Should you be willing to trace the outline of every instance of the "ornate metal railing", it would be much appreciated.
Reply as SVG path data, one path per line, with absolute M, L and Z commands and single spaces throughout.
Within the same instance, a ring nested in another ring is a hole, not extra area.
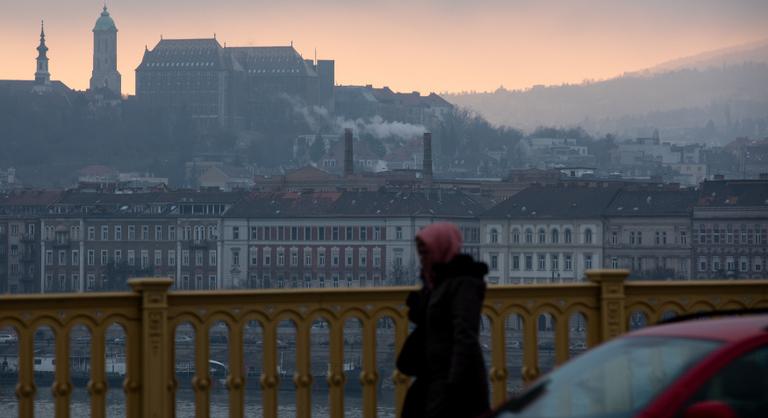
M 377 417 L 377 386 L 381 379 L 392 379 L 398 412 L 410 379 L 396 371 L 390 376 L 382 376 L 377 366 L 377 325 L 382 318 L 389 318 L 394 326 L 394 348 L 399 350 L 409 330 L 403 302 L 410 288 L 320 289 L 196 292 L 169 292 L 170 279 L 132 279 L 133 293 L 110 293 L 0 296 L 0 329 L 11 327 L 18 337 L 18 383 L 16 387 L 19 417 L 33 417 L 36 388 L 35 379 L 35 334 L 41 326 L 53 330 L 56 366 L 51 386 L 57 417 L 69 417 L 73 383 L 69 368 L 70 334 L 74 327 L 85 326 L 90 332 L 90 363 L 87 386 L 93 418 L 106 416 L 107 373 L 105 369 L 105 333 L 116 323 L 125 333 L 125 372 L 122 386 L 127 417 L 175 417 L 175 392 L 177 388 L 174 332 L 182 323 L 194 328 L 194 375 L 190 380 L 195 399 L 195 417 L 208 417 L 213 378 L 209 368 L 210 328 L 222 321 L 228 328 L 227 348 L 229 368 L 225 382 L 228 393 L 230 417 L 244 417 L 247 375 L 244 365 L 244 334 L 248 323 L 254 321 L 260 325 L 262 370 L 259 381 L 264 417 L 278 416 L 278 392 L 280 384 L 278 324 L 291 320 L 295 328 L 295 370 L 292 377 L 296 399 L 296 416 L 304 418 L 311 416 L 313 382 L 311 343 L 313 324 L 322 319 L 328 324 L 328 364 L 326 377 L 329 413 L 333 417 L 344 417 L 345 384 L 358 377 L 362 393 L 362 409 L 364 417 Z M 491 286 L 486 294 L 484 330 L 489 336 L 489 373 L 494 404 L 502 401 L 508 394 L 509 361 L 508 336 L 511 325 L 521 335 L 520 374 L 525 382 L 539 376 L 539 320 L 544 314 L 551 319 L 554 361 L 558 364 L 569 359 L 573 317 L 578 315 L 585 325 L 586 346 L 592 346 L 626 332 L 634 318 L 650 324 L 666 315 L 714 309 L 768 307 L 768 284 L 764 281 L 625 282 L 627 270 L 595 270 L 587 272 L 590 281 L 572 284 Z M 348 376 L 344 367 L 345 323 L 349 318 L 359 320 L 362 349 L 359 376 Z

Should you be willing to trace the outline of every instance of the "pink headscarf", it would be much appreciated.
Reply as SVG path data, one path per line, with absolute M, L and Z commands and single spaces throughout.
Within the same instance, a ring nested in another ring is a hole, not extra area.
M 430 288 L 433 284 L 432 269 L 432 265 L 439 263 L 446 263 L 459 254 L 462 244 L 462 239 L 460 231 L 454 224 L 445 222 L 431 224 L 420 231 L 416 235 L 416 239 L 422 242 L 426 248 L 426 256 L 422 266 L 422 273 Z

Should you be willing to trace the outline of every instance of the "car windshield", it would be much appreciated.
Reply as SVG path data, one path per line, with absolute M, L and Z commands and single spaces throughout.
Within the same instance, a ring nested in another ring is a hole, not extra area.
M 632 417 L 690 367 L 722 344 L 718 341 L 683 338 L 655 337 L 627 337 L 613 341 L 589 351 L 577 359 L 566 364 L 545 377 L 519 397 L 508 402 L 495 417 L 499 418 L 619 418 Z

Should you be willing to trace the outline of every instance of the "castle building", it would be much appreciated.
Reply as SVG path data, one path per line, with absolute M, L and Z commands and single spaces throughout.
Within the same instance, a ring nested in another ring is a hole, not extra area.
M 163 39 L 152 49 L 146 49 L 141 63 L 136 70 L 136 95 L 138 99 L 175 112 L 181 112 L 195 121 L 197 127 L 204 130 L 217 128 L 248 129 L 267 121 L 290 119 L 297 106 L 321 105 L 329 109 L 333 109 L 334 61 L 320 61 L 304 60 L 292 46 L 262 47 L 224 47 L 214 38 L 201 39 Z
M 93 29 L 93 65 L 92 76 L 90 80 L 90 89 L 93 90 L 101 88 L 106 88 L 114 92 L 119 96 L 121 93 L 121 76 L 117 69 L 117 29 L 114 21 L 111 17 L 105 4 L 102 12 Z

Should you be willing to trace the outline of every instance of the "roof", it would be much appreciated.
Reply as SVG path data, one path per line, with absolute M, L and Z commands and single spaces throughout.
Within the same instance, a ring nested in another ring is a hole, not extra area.
M 523 190 L 485 212 L 480 216 L 484 218 L 539 219 L 574 219 L 599 218 L 614 199 L 620 189 L 616 186 L 590 187 L 562 185 L 544 186 L 537 185 L 529 187 Z
M 701 320 L 694 320 L 644 328 L 628 335 L 632 336 L 661 336 L 711 339 L 731 342 L 748 338 L 768 332 L 768 315 L 754 315 Z
M 44 205 L 46 206 L 54 203 L 61 197 L 62 193 L 61 191 L 53 190 L 16 190 L 6 194 L 0 194 L 0 206 L 27 206 Z
M 117 31 L 116 26 L 107 9 L 106 5 L 105 5 L 102 12 L 100 16 L 97 20 L 95 25 L 93 31 L 107 31 L 112 30 Z
M 316 72 L 310 67 L 296 50 L 291 46 L 268 46 L 266 47 L 230 47 L 226 48 L 227 53 L 231 55 L 239 64 L 246 73 L 253 76 L 316 76 Z
M 218 70 L 241 69 L 238 63 L 233 60 L 225 51 L 215 38 L 204 38 L 200 39 L 163 39 L 151 50 L 146 50 L 141 63 L 136 70 L 169 71 L 177 71 L 182 68 L 186 70 Z
M 605 216 L 618 217 L 672 216 L 689 216 L 698 196 L 698 192 L 691 190 L 681 190 L 677 191 L 667 190 L 660 191 L 654 190 L 621 190 L 613 201 L 605 211 Z
M 284 176 L 285 180 L 290 182 L 301 181 L 333 181 L 338 180 L 339 177 L 313 166 L 306 166 L 287 172 Z
M 696 204 L 697 207 L 768 207 L 768 180 L 718 180 L 714 181 L 705 181 L 702 185 L 698 200 Z
M 333 204 L 339 197 L 341 193 L 337 192 L 313 193 L 287 192 L 289 193 L 254 193 L 237 204 L 228 211 L 225 216 L 232 218 L 275 218 L 308 217 L 322 216 L 328 213 Z

